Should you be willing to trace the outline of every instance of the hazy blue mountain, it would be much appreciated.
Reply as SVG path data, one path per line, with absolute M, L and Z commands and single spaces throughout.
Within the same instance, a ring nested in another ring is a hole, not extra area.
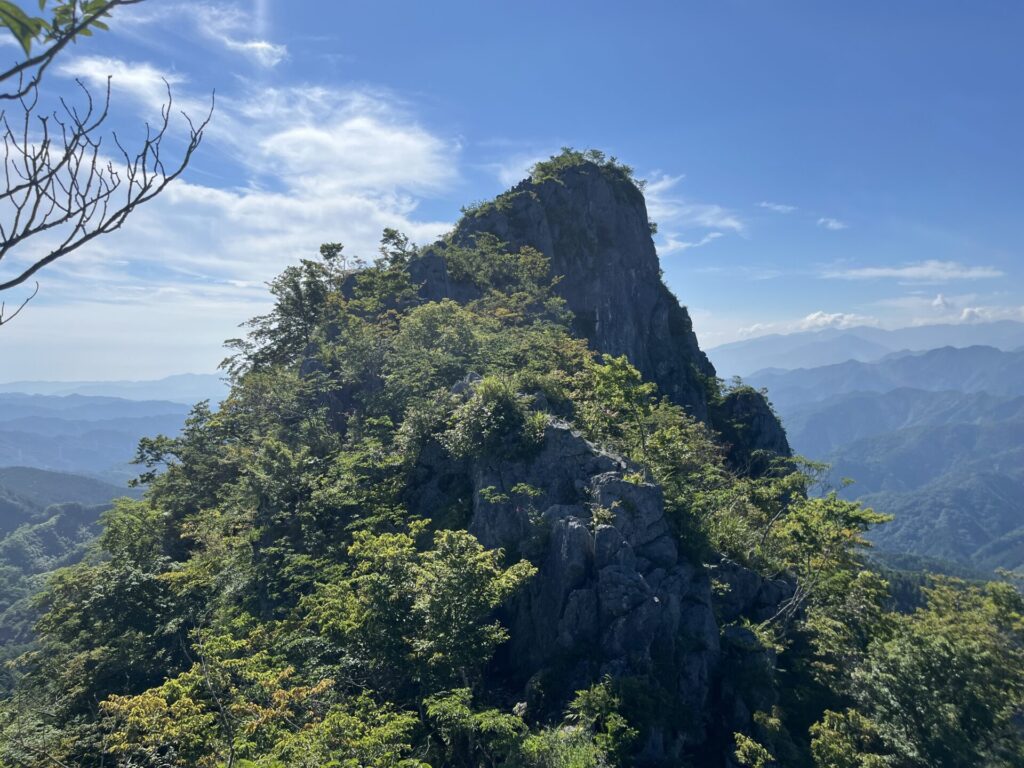
M 58 396 L 75 395 L 118 398 L 130 400 L 162 400 L 191 405 L 199 401 L 208 399 L 213 403 L 219 403 L 227 393 L 227 388 L 221 376 L 214 374 L 195 374 L 189 373 L 170 376 L 156 380 L 130 381 L 58 381 L 20 381 L 0 383 L 0 393 L 17 393 Z
M 922 352 L 894 354 L 874 363 L 851 361 L 811 369 L 781 370 L 765 370 L 749 376 L 746 382 L 755 387 L 768 389 L 770 399 L 780 411 L 789 412 L 796 406 L 823 400 L 835 395 L 854 392 L 887 392 L 901 387 L 933 391 L 986 392 L 997 395 L 1011 396 L 1024 394 L 1024 350 L 1008 352 L 992 347 L 973 346 L 964 348 L 948 347 Z
M 10 393 L 0 395 L 0 466 L 20 466 L 97 476 L 122 486 L 139 472 L 130 462 L 140 438 L 160 434 L 177 434 L 190 410 L 187 404 L 165 401 L 136 401 L 118 398 L 77 395 L 59 396 Z
M 864 362 L 876 361 L 891 353 L 905 350 L 922 351 L 943 347 L 989 346 L 1006 351 L 1024 348 L 1024 323 L 1008 321 L 989 323 L 922 326 L 888 330 L 865 326 L 846 329 L 828 329 L 787 334 L 772 334 L 723 345 L 706 350 L 721 377 L 746 376 L 766 368 L 790 369 L 819 367 L 852 360 Z
M 826 456 L 839 447 L 886 433 L 918 427 L 947 425 L 952 423 L 973 424 L 1002 421 L 1024 421 L 1024 396 L 1007 397 L 981 392 L 966 393 L 951 391 L 931 392 L 919 389 L 901 388 L 887 392 L 856 392 L 834 395 L 820 401 L 793 405 L 786 410 L 784 420 L 790 442 L 798 453 L 810 456 Z
M 134 400 L 105 396 L 61 395 L 48 395 L 17 393 L 0 393 L 0 421 L 11 421 L 25 418 L 54 417 L 67 420 L 100 421 L 123 418 L 143 418 L 171 414 L 183 416 L 189 412 L 191 405 L 175 401 L 157 400 Z
M 1024 466 L 1024 421 L 1016 421 L 976 424 L 955 423 L 942 425 L 901 429 L 853 442 L 838 448 L 822 457 L 833 465 L 833 476 L 837 478 L 850 477 L 856 484 L 849 490 L 857 496 L 879 492 L 901 492 L 912 491 L 951 473 L 989 472 L 1014 473 Z M 1024 508 L 1020 512 L 1024 525 Z
M 845 331 L 826 329 L 821 331 L 781 335 L 775 334 L 732 343 L 709 349 L 707 353 L 720 377 L 746 376 L 764 369 L 788 370 L 798 368 L 812 368 L 848 360 L 871 361 L 879 359 L 895 351 L 894 347 L 869 340 L 860 336 L 855 330 Z
M 946 347 L 921 353 L 896 353 L 874 363 L 850 362 L 810 369 L 762 371 L 749 379 L 754 386 L 765 386 L 782 419 L 795 452 L 832 465 L 830 480 L 837 486 L 844 477 L 855 481 L 841 492 L 849 498 L 860 498 L 879 511 L 895 515 L 894 521 L 877 529 L 872 538 L 882 551 L 950 561 L 975 569 L 1024 568 L 1024 353 L 977 346 L 964 348 Z

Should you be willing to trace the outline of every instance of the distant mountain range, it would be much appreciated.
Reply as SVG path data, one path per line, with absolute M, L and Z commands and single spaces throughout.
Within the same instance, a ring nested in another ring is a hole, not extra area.
M 746 383 L 758 388 L 766 387 L 775 406 L 786 411 L 799 404 L 823 400 L 834 395 L 855 392 L 888 392 L 902 387 L 931 391 L 983 392 L 998 395 L 1024 395 L 1024 350 L 1005 352 L 993 347 L 979 346 L 959 348 L 948 346 L 924 352 L 894 353 L 876 362 L 848 361 L 816 368 L 790 370 L 764 369 L 746 378 Z
M 138 468 L 130 464 L 140 438 L 160 434 L 177 435 L 190 408 L 182 402 L 130 400 L 110 397 L 11 394 L 0 394 L 0 466 L 21 466 L 94 476 L 124 487 L 125 482 L 138 474 Z
M 787 334 L 772 334 L 723 345 L 706 350 L 720 377 L 729 378 L 737 375 L 745 377 L 766 368 L 794 369 L 818 367 L 852 360 L 864 362 L 877 361 L 890 354 L 905 351 L 924 351 L 946 346 L 958 347 L 989 346 L 1006 351 L 1024 348 L 1024 322 L 999 321 L 990 323 L 921 326 L 890 330 L 865 326 L 846 329 L 828 329 Z
M 186 373 L 155 380 L 129 381 L 20 381 L 0 383 L 0 393 L 15 393 L 59 396 L 76 395 L 119 398 L 130 400 L 162 400 L 191 405 L 199 401 L 208 399 L 216 405 L 227 394 L 228 388 L 221 376 L 214 374 L 202 374 Z
M 880 550 L 941 559 L 988 570 L 998 567 L 1024 570 L 1024 352 L 975 346 L 963 348 L 944 347 L 926 352 L 894 354 L 874 363 L 852 361 L 809 369 L 763 371 L 748 378 L 749 384 L 766 388 L 786 427 L 790 443 L 799 454 L 832 464 L 831 481 L 838 485 L 843 477 L 855 482 L 842 493 L 895 516 L 893 521 L 877 529 L 873 538 Z

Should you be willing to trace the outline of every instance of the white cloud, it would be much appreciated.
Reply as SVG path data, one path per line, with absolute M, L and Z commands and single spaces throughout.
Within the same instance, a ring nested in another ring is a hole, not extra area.
M 737 329 L 736 333 L 739 338 L 749 338 L 779 332 L 779 325 L 774 323 L 754 323 L 754 324 Z
M 851 313 L 836 312 L 832 313 L 817 311 L 806 316 L 796 323 L 796 327 L 800 330 L 817 330 L 827 328 L 837 328 L 842 329 L 865 325 L 874 325 L 878 323 L 877 318 Z
M 822 217 L 817 220 L 818 226 L 828 230 L 835 231 L 843 230 L 849 228 L 846 223 L 834 218 L 828 217 Z
M 260 67 L 272 68 L 288 57 L 287 46 L 268 40 L 270 21 L 270 0 L 247 0 L 245 7 L 236 2 L 212 2 L 200 0 L 163 0 L 159 3 L 130 5 L 118 10 L 116 24 L 112 25 L 113 33 L 129 35 L 136 41 L 144 40 L 150 48 L 159 48 L 171 52 L 174 46 L 168 42 L 167 29 L 181 27 L 226 51 L 239 55 Z
M 891 278 L 913 282 L 936 283 L 958 280 L 969 280 L 995 278 L 1003 275 L 1002 270 L 989 266 L 971 266 L 951 261 L 928 260 L 899 266 L 868 267 L 828 270 L 822 274 L 827 278 L 850 280 L 859 280 Z
M 503 187 L 511 187 L 529 176 L 530 170 L 536 163 L 547 159 L 551 153 L 521 153 L 512 156 L 501 162 L 491 164 L 487 167 L 494 173 Z
M 159 107 L 167 101 L 168 86 L 175 87 L 184 83 L 186 79 L 177 73 L 158 69 L 145 62 L 131 62 L 104 56 L 84 56 L 68 59 L 60 64 L 57 70 L 59 76 L 79 79 L 88 87 L 97 92 L 105 88 L 109 77 L 112 91 L 125 94 L 145 108 L 144 117 L 159 113 Z
M 230 51 L 244 55 L 263 67 L 272 68 L 288 57 L 288 53 L 286 45 L 273 43 L 254 36 L 266 33 L 268 11 L 266 2 L 258 2 L 254 13 L 244 11 L 236 6 L 211 5 L 200 3 L 191 8 L 191 13 L 196 23 L 198 30 L 210 39 L 216 41 Z
M 324 241 L 344 241 L 346 252 L 372 258 L 383 227 L 395 227 L 420 243 L 431 242 L 450 228 L 452 223 L 418 215 L 419 193 L 440 190 L 455 180 L 459 146 L 421 127 L 403 106 L 384 94 L 370 91 L 288 87 L 269 89 L 246 86 L 244 91 L 219 99 L 213 125 L 197 157 L 235 165 L 243 184 L 229 188 L 211 186 L 195 166 L 157 198 L 136 211 L 123 229 L 97 240 L 54 265 L 43 275 L 43 290 L 32 306 L 32 323 L 19 324 L 18 333 L 0 334 L 0 355 L 5 367 L 32 376 L 55 376 L 54 365 L 81 377 L 147 378 L 214 364 L 222 357 L 219 342 L 238 333 L 237 324 L 267 307 L 269 298 L 264 284 L 297 258 L 312 256 Z M 80 59 L 68 63 L 63 73 L 98 77 L 107 67 L 144 114 L 163 98 L 154 88 L 162 73 L 146 65 L 108 60 Z M 67 360 L 59 365 L 42 360 L 32 346 L 45 337 L 50 358 Z M 101 339 L 107 323 L 119 328 L 106 345 L 86 343 L 86 337 Z M 124 355 L 126 349 L 155 347 L 163 352 Z M 62 334 L 57 330 L 67 322 L 75 326 L 74 333 Z M 202 103 L 184 94 L 180 103 Z M 187 86 L 178 79 L 177 92 Z
M 779 268 L 751 265 L 730 264 L 729 266 L 713 265 L 706 265 L 695 268 L 694 272 L 701 274 L 718 275 L 723 275 L 730 280 L 740 278 L 751 281 L 759 281 L 772 280 L 783 276 L 787 273 Z
M 395 99 L 384 92 L 365 89 L 330 89 L 309 86 L 265 87 L 249 84 L 240 94 L 219 96 L 216 111 L 206 133 L 211 141 L 253 175 L 270 177 L 288 187 L 314 187 L 321 195 L 334 191 L 402 189 L 419 192 L 436 189 L 456 177 L 452 159 L 459 145 L 438 138 L 415 122 Z M 111 74 L 113 87 L 134 99 L 147 116 L 167 99 L 165 80 L 173 86 L 175 106 L 193 115 L 204 115 L 209 108 L 207 97 L 195 97 L 183 92 L 184 77 L 148 65 L 103 57 L 82 57 L 68 60 L 58 73 L 79 78 L 94 88 L 103 87 Z
M 963 309 L 959 319 L 961 323 L 969 323 L 982 322 L 987 318 L 981 308 L 968 307 Z
M 940 311 L 947 311 L 955 305 L 941 293 L 938 293 L 931 302 L 931 307 Z
M 739 233 L 745 231 L 745 224 L 736 213 L 721 205 L 695 202 L 672 194 L 675 188 L 684 177 L 661 174 L 659 178 L 649 182 L 645 190 L 645 194 L 648 210 L 653 220 L 657 221 L 660 226 L 697 227 L 718 230 L 726 230 Z
M 657 247 L 660 255 L 667 255 L 673 253 L 706 245 L 723 236 L 722 232 L 712 231 L 707 234 L 697 241 L 683 241 L 674 235 L 670 235 L 666 236 L 665 242 Z
M 795 332 L 824 330 L 829 328 L 844 329 L 868 325 L 873 326 L 879 325 L 879 320 L 872 316 L 853 313 L 816 311 L 798 319 L 765 323 L 761 322 L 737 329 L 736 335 L 740 338 L 747 338 L 774 333 L 786 334 Z
M 759 207 L 778 213 L 786 214 L 791 213 L 797 210 L 797 207 L 792 205 L 777 203 L 766 201 L 762 201 L 756 204 Z
M 1024 321 L 1024 305 L 1019 306 L 982 306 L 964 307 L 957 318 L 957 322 L 965 324 L 983 322 L 992 322 L 1002 320 L 1009 320 Z

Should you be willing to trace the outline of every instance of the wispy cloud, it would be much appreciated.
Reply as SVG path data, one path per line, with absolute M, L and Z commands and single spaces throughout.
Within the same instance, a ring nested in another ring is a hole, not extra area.
M 848 228 L 848 224 L 840 220 L 829 217 L 822 217 L 817 220 L 817 225 L 822 228 L 833 231 L 843 230 Z
M 174 48 L 165 42 L 166 30 L 171 27 L 180 28 L 184 22 L 183 32 L 189 33 L 231 53 L 238 54 L 260 67 L 272 68 L 288 57 L 287 46 L 269 40 L 270 24 L 270 0 L 248 0 L 243 7 L 237 2 L 213 2 L 209 0 L 163 0 L 159 3 L 131 5 L 119 10 L 114 32 L 145 40 L 151 48 L 158 48 L 170 52 Z
M 836 328 L 843 329 L 857 326 L 877 324 L 877 319 L 871 316 L 862 315 L 853 313 L 817 311 L 806 316 L 797 322 L 797 327 L 801 330 L 817 330 L 827 328 Z
M 101 56 L 83 56 L 68 59 L 60 63 L 56 73 L 62 76 L 77 78 L 87 86 L 98 91 L 104 88 L 110 77 L 112 90 L 125 94 L 143 108 L 143 117 L 149 117 L 159 112 L 159 107 L 167 101 L 167 86 L 176 86 L 186 82 L 185 78 L 176 72 L 159 69 L 146 62 L 129 62 L 119 59 Z M 178 104 L 187 110 L 199 105 L 194 104 Z
M 776 279 L 785 276 L 786 272 L 778 268 L 759 266 L 730 264 L 729 266 L 707 265 L 697 267 L 694 271 L 699 274 L 718 275 L 723 275 L 732 280 L 737 278 L 752 281 L 763 281 Z
M 191 10 L 200 32 L 233 52 L 244 55 L 263 67 L 274 67 L 287 57 L 288 51 L 285 45 L 274 43 L 256 35 L 266 35 L 268 10 L 266 2 L 257 0 L 255 12 L 243 10 L 237 6 L 198 4 Z
M 756 204 L 758 207 L 778 213 L 785 214 L 791 213 L 797 210 L 797 206 L 766 201 L 762 201 Z
M 896 279 L 910 282 L 939 283 L 957 280 L 970 280 L 996 278 L 1003 275 L 1002 270 L 989 266 L 971 266 L 952 261 L 928 260 L 899 266 L 878 266 L 827 270 L 823 273 L 823 277 L 834 279 L 853 280 Z
M 1009 320 L 1024 321 L 1024 305 L 1018 306 L 980 306 L 964 307 L 957 318 L 957 322 L 966 324 L 970 323 L 991 322 L 1002 320 Z
M 498 162 L 492 163 L 487 166 L 495 175 L 504 187 L 511 187 L 529 176 L 531 168 L 537 163 L 548 158 L 551 153 L 535 152 L 518 153 Z
M 683 241 L 674 235 L 670 235 L 666 236 L 665 242 L 658 247 L 658 250 L 661 255 L 667 255 L 673 253 L 706 245 L 723 236 L 723 232 L 712 231 L 696 241 Z
M 743 232 L 746 224 L 735 212 L 721 205 L 693 201 L 675 194 L 675 189 L 685 176 L 672 176 L 663 174 L 648 183 L 645 192 L 649 214 L 661 225 L 667 224 L 682 227 L 700 227 L 710 229 Z

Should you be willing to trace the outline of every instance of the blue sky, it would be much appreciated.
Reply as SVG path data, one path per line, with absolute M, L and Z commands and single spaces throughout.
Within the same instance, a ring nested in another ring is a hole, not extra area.
M 184 180 L 130 219 L 124 230 L 73 255 L 42 275 L 40 295 L 17 321 L 0 331 L 0 379 L 144 378 L 214 368 L 239 321 L 266 309 L 265 281 L 324 241 L 342 241 L 354 253 L 371 254 L 382 226 L 396 226 L 424 243 L 448 229 L 464 203 L 493 196 L 523 176 L 531 163 L 565 146 L 599 148 L 631 164 L 645 179 L 666 281 L 691 311 L 704 347 L 760 333 L 865 323 L 887 326 L 1024 317 L 1024 269 L 1021 257 L 1024 202 L 1024 56 L 1020 55 L 1024 6 L 1016 2 L 639 2 L 369 2 L 149 0 L 112 18 L 112 31 L 75 45 L 46 83 L 51 95 L 67 91 L 75 76 L 95 87 L 112 73 L 116 113 L 111 124 L 129 137 L 157 107 L 166 77 L 180 106 L 198 114 L 216 88 L 218 103 L 210 133 Z

